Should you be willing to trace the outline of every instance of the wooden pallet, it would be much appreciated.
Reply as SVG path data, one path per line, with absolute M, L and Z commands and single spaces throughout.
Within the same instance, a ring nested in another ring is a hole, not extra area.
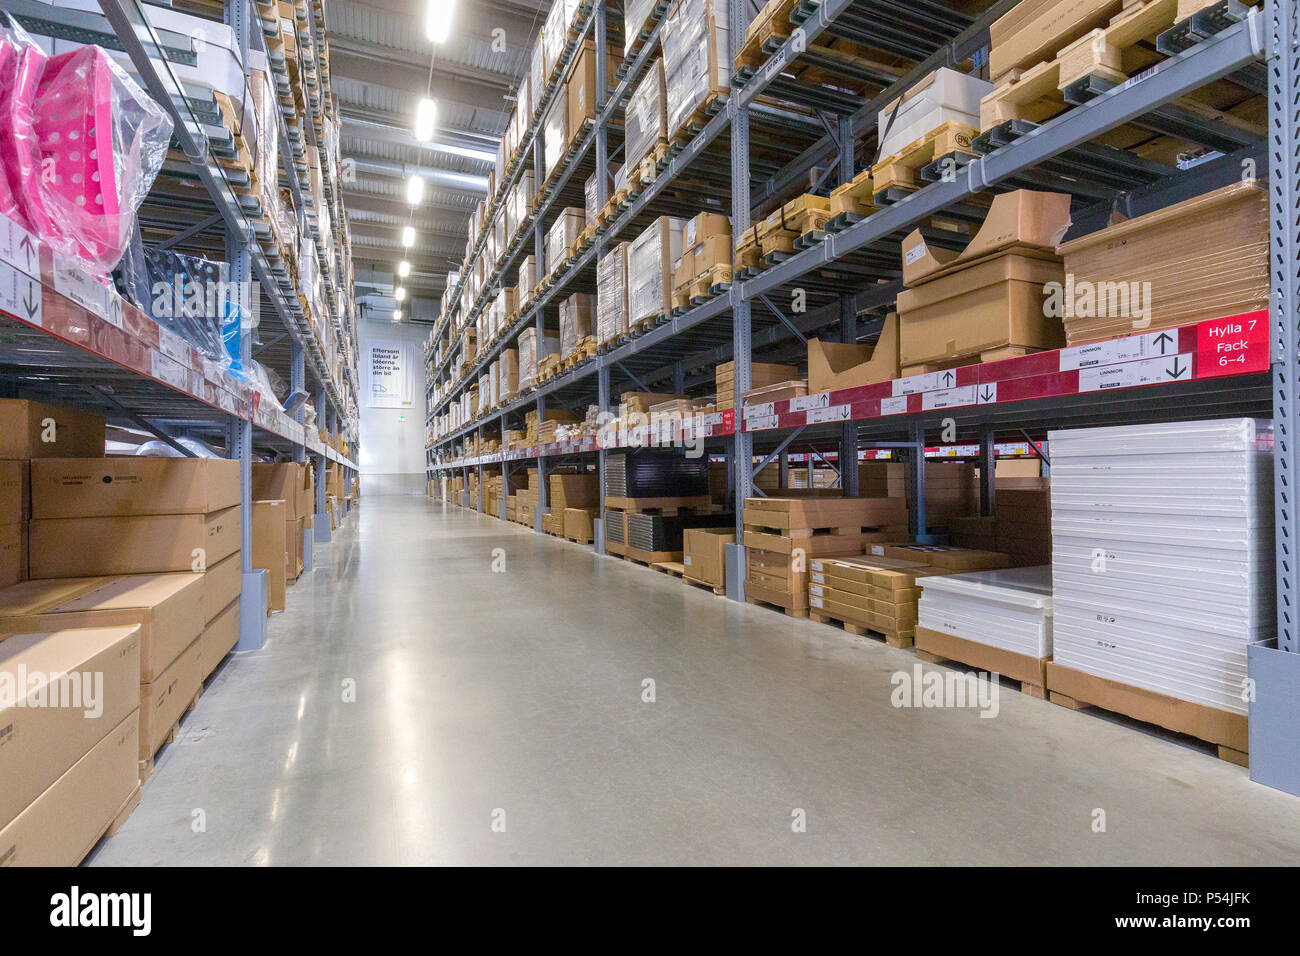
M 1019 683 L 1021 692 L 1037 699 L 1046 699 L 1046 659 L 1040 659 L 919 626 L 915 630 L 915 644 L 917 657 L 929 663 L 951 662 L 1006 677 Z
M 915 375 L 955 369 L 962 367 L 1020 357 L 1042 351 L 1038 349 L 1020 346 L 1003 346 L 998 348 L 960 355 L 934 362 L 913 364 L 900 367 L 900 378 Z
M 734 64 L 737 72 L 747 69 L 753 71 L 758 69 L 770 58 L 765 48 L 769 40 L 775 40 L 779 44 L 788 39 L 793 25 L 790 21 L 790 14 L 798 4 L 799 0 L 779 0 L 765 5 L 755 16 L 746 30 L 744 41 L 740 51 L 736 54 Z
M 1049 661 L 1046 666 L 1048 700 L 1070 710 L 1097 709 L 1119 714 L 1200 740 L 1216 750 L 1218 758 L 1244 767 L 1248 766 L 1248 720 L 1246 716 L 1182 700 L 1163 694 L 1072 670 Z
M 723 285 L 729 286 L 733 279 L 731 264 L 718 264 L 699 274 L 691 283 L 689 287 L 689 298 L 691 304 L 699 304 L 699 300 L 710 298 L 715 295 L 714 288 Z
M 139 774 L 139 779 L 142 785 L 146 782 L 153 773 L 159 754 L 179 737 L 181 725 L 196 706 L 203 692 L 202 682 L 200 688 L 169 731 L 157 751 L 146 759 L 138 760 Z
M 913 638 L 911 634 L 901 632 L 893 634 L 876 630 L 832 614 L 828 614 L 818 610 L 810 609 L 809 619 L 817 623 L 841 626 L 845 632 L 855 636 L 877 638 L 889 646 L 899 648 L 913 647 Z
M 709 511 L 712 506 L 711 496 L 699 496 L 668 497 L 654 498 L 639 498 L 606 496 L 606 508 L 631 513 L 656 514 L 666 512 L 676 512 L 680 510 L 695 511 Z
M 1179 0 L 1146 0 L 1123 9 L 1107 26 L 1097 28 L 1060 50 L 1055 58 L 1023 70 L 1012 70 L 998 87 L 981 101 L 981 128 L 986 131 L 1015 118 L 1041 123 L 1071 108 L 1066 93 L 1072 86 L 1089 79 L 1097 79 L 1113 85 L 1121 83 L 1165 58 L 1155 50 L 1156 37 L 1175 24 L 1179 16 Z
M 980 132 L 975 127 L 953 121 L 943 124 L 872 167 L 871 178 L 874 204 L 881 205 L 901 198 L 899 192 L 910 193 L 924 185 L 920 176 L 921 170 L 932 163 L 951 157 L 958 163 L 963 163 L 962 157 L 975 158 L 973 142 Z
M 746 602 L 751 605 L 779 610 L 787 616 L 793 618 L 807 618 L 809 614 L 808 607 L 798 605 L 793 596 L 761 587 L 747 580 L 745 584 Z
M 673 577 L 684 578 L 684 564 L 680 562 L 655 562 L 649 566 L 655 570 Z
M 593 537 L 590 535 L 571 535 L 565 534 L 564 538 L 573 543 L 581 545 L 589 545 L 593 543 Z
M 686 116 L 670 136 L 670 142 L 679 148 L 683 147 L 699 133 L 715 115 L 725 107 L 729 91 L 720 87 L 715 87 L 702 103 Z
M 681 576 L 684 583 L 703 589 L 712 591 L 715 596 L 726 596 L 726 586 L 717 586 L 683 574 Z

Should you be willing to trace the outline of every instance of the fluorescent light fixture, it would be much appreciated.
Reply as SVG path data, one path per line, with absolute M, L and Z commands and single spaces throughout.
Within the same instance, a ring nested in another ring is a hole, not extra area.
M 393 313 L 393 321 L 400 321 L 402 317 L 402 311 L 399 309 L 395 309 Z
M 401 260 L 397 267 L 397 272 L 400 277 L 405 278 L 410 274 L 411 268 L 411 263 L 407 260 Z
M 406 290 L 402 287 L 398 286 L 395 290 L 395 297 L 396 301 L 400 302 L 405 300 L 406 294 Z
M 411 226 L 406 226 L 402 228 L 401 239 L 402 246 L 409 248 L 413 246 L 416 238 L 415 229 Z
M 417 105 L 414 128 L 414 134 L 416 139 L 421 142 L 427 142 L 432 139 L 436 125 L 436 104 L 434 100 L 427 97 L 422 97 Z
M 414 206 L 419 204 L 422 200 L 424 193 L 424 178 L 419 172 L 415 172 L 408 177 L 406 185 L 406 196 L 408 203 Z
M 426 32 L 429 40 L 434 43 L 441 44 L 448 38 L 453 17 L 454 5 L 454 0 L 427 0 L 426 19 Z

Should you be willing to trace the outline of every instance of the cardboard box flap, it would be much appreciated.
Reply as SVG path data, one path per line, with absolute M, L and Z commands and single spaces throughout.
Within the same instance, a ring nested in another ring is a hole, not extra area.
M 928 247 L 919 230 L 913 231 L 903 242 L 903 261 L 904 281 L 909 287 L 937 278 L 947 272 L 1013 248 L 1024 251 L 1035 250 L 1056 254 L 1057 247 L 1072 225 L 1069 194 L 1026 190 L 1016 190 L 994 196 L 984 222 L 972 240 L 959 255 L 947 250 Z
M 886 318 L 880 335 L 875 346 L 838 343 L 812 339 L 808 343 L 808 389 L 810 394 L 848 389 L 895 379 L 899 373 L 899 331 L 898 316 L 892 312 Z

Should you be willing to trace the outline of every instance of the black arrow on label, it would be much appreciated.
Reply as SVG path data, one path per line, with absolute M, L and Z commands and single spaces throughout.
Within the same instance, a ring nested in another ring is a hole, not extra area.
M 951 372 L 945 372 L 944 378 L 945 384 L 951 384 L 953 377 Z
M 29 281 L 29 286 L 24 298 L 23 303 L 27 313 L 27 318 L 30 319 L 35 315 L 38 310 L 38 303 L 34 303 L 31 298 L 34 287 Z
M 32 263 L 32 256 L 34 253 L 34 245 L 30 237 L 25 235 L 20 243 L 20 248 L 24 250 L 26 259 L 26 271 L 30 272 Z
M 980 395 L 982 401 L 986 402 L 990 401 L 993 396 L 991 389 L 986 388 L 981 396 Z
M 1180 363 L 1178 358 L 1176 356 L 1174 368 L 1165 370 L 1175 379 L 1178 379 L 1184 372 L 1188 371 L 1188 368 L 1180 368 Z
M 1165 345 L 1173 343 L 1173 339 L 1166 333 L 1163 332 L 1156 338 L 1155 343 L 1160 345 L 1160 351 L 1162 355 L 1166 353 Z

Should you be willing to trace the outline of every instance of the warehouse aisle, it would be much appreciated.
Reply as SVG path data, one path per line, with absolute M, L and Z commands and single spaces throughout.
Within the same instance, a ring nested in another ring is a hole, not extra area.
M 891 705 L 891 675 L 918 664 L 912 653 L 718 598 L 657 573 L 414 495 L 368 496 L 332 545 L 317 547 L 317 568 L 290 590 L 288 611 L 271 619 L 266 649 L 227 660 L 144 789 L 142 804 L 120 833 L 100 847 L 95 864 L 845 863 L 880 864 L 1283 864 L 1300 858 L 1300 805 L 1294 797 L 1250 783 L 1245 771 L 1179 745 L 1002 689 L 996 718 L 968 709 L 898 709 Z

